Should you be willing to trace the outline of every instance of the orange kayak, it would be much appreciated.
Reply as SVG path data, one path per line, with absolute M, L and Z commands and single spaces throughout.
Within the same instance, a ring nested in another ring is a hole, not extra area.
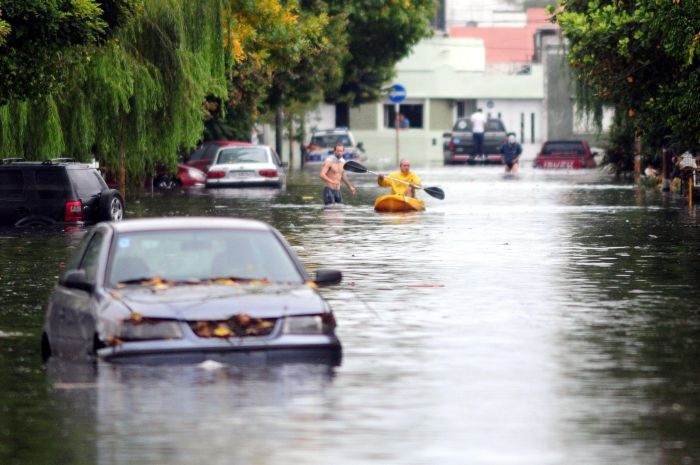
M 425 210 L 425 206 L 424 202 L 416 198 L 399 195 L 391 194 L 389 195 L 384 195 L 379 197 L 375 200 L 374 209 L 378 212 L 402 212 L 421 211 Z

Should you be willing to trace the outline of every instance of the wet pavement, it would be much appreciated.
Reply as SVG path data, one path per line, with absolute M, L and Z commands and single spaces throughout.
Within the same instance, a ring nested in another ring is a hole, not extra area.
M 321 187 L 315 171 L 292 175 L 285 191 L 266 189 L 197 190 L 128 197 L 127 216 L 192 215 L 241 216 L 269 221 L 285 235 L 309 270 L 325 267 L 342 269 L 345 277 L 341 285 L 321 290 L 335 310 L 345 354 L 341 367 L 296 364 L 276 365 L 144 367 L 78 364 L 55 361 L 43 366 L 38 343 L 45 302 L 67 256 L 84 232 L 0 232 L 0 427 L 0 463 L 5 464 L 230 464 L 518 464 L 547 465 L 692 464 L 700 462 L 700 321 L 698 278 L 700 243 L 697 212 L 686 208 L 683 200 L 620 182 L 599 171 L 544 172 L 525 165 L 517 178 L 505 177 L 500 166 L 414 167 L 426 185 L 440 186 L 447 194 L 443 202 L 424 195 L 427 211 L 415 214 L 376 214 L 372 208 L 373 198 L 382 192 L 371 175 L 350 175 L 360 192 L 341 210 L 320 207 Z

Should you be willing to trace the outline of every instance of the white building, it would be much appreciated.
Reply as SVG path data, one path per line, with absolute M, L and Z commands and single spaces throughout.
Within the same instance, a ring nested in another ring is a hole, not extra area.
M 502 119 L 508 130 L 517 133 L 522 141 L 539 142 L 543 136 L 539 122 L 542 118 L 543 84 L 541 65 L 532 65 L 527 74 L 485 74 L 485 51 L 482 39 L 462 38 L 430 38 L 419 43 L 408 57 L 397 64 L 395 82 L 405 86 L 407 93 L 406 99 L 399 105 L 399 112 L 409 119 L 411 127 L 398 131 L 399 155 L 420 163 L 442 161 L 443 133 L 449 131 L 458 117 L 468 115 L 480 107 L 491 116 Z M 350 110 L 350 126 L 356 138 L 364 143 L 370 162 L 381 164 L 395 162 L 396 156 L 395 104 L 387 100 L 362 105 Z M 323 121 L 316 127 L 333 126 L 333 121 Z M 335 113 L 327 111 L 327 115 Z

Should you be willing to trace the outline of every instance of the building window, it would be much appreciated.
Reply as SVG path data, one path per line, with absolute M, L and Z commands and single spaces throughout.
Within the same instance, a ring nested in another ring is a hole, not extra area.
M 399 113 L 404 116 L 404 118 L 408 120 L 408 128 L 423 128 L 423 104 L 401 104 L 399 107 Z M 395 128 L 396 115 L 395 110 L 395 105 L 391 104 L 384 104 L 384 128 Z

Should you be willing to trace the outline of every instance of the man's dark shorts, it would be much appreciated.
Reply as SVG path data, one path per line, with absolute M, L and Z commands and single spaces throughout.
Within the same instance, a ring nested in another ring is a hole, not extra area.
M 325 186 L 323 193 L 323 197 L 324 205 L 329 205 L 335 203 L 342 203 L 341 189 L 335 190 Z

